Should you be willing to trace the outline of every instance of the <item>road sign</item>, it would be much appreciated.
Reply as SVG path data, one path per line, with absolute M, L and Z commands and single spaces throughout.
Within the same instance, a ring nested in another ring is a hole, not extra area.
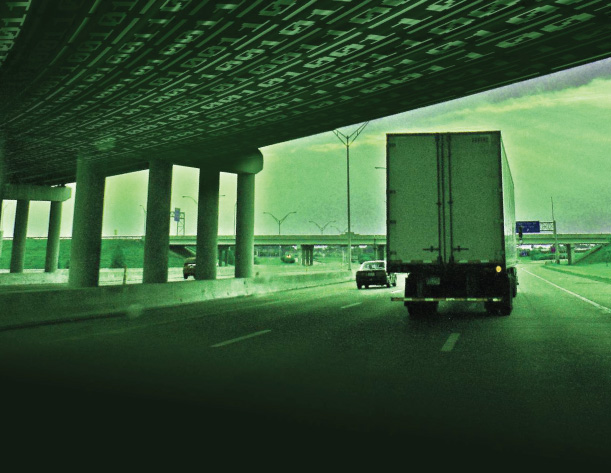
M 553 225 L 553 221 L 551 222 L 541 222 L 541 226 L 540 227 L 541 231 L 554 231 Z
M 174 211 L 174 216 L 173 214 L 174 221 L 178 222 L 180 221 L 180 217 L 181 211 L 180 213 L 180 208 L 175 208 Z
M 540 233 L 540 222 L 538 221 L 517 221 L 516 224 L 516 232 L 519 233 L 520 231 L 520 226 L 522 229 L 522 233 Z

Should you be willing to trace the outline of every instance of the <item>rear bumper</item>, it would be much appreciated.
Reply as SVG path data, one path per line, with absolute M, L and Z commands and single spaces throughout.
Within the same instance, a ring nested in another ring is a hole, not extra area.
M 498 297 L 460 297 L 456 298 L 452 297 L 392 297 L 390 301 L 401 302 L 434 302 L 455 301 L 478 302 L 500 302 L 502 299 Z
M 387 275 L 381 275 L 369 276 L 356 274 L 356 282 L 358 286 L 358 284 L 365 285 L 386 285 L 388 281 Z

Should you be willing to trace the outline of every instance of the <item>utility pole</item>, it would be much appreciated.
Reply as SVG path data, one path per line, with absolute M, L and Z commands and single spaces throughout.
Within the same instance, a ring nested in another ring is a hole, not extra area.
M 556 264 L 560 264 L 560 250 L 558 245 L 557 230 L 556 221 L 554 215 L 554 213 L 553 198 L 551 197 L 552 212 L 553 230 L 555 245 L 555 260 Z
M 347 215 L 348 227 L 347 231 L 348 241 L 348 270 L 352 270 L 351 261 L 352 247 L 351 234 L 351 224 L 350 201 L 350 181 L 349 158 L 349 147 L 358 137 L 369 122 L 368 121 L 358 127 L 356 131 L 349 135 L 345 135 L 338 130 L 333 130 L 333 132 L 346 148 L 347 185 Z

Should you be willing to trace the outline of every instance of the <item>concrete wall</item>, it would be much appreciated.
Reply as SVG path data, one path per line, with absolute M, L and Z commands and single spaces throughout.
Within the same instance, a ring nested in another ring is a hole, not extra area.
M 331 272 L 267 275 L 257 276 L 253 278 L 233 278 L 205 281 L 171 282 L 160 284 L 138 284 L 36 291 L 14 292 L 0 295 L 0 303 L 4 310 L 0 314 L 0 330 L 89 318 L 118 316 L 135 317 L 142 316 L 145 309 L 173 306 L 215 299 L 244 296 L 344 282 L 353 280 L 353 273 L 346 271 Z

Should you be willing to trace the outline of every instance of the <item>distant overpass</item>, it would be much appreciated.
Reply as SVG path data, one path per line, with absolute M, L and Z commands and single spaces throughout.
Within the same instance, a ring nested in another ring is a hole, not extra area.
M 347 245 L 347 234 L 327 235 L 288 235 L 254 235 L 254 245 L 262 246 L 281 245 L 285 246 L 298 245 Z M 611 233 L 581 234 L 558 234 L 558 242 L 562 244 L 590 243 L 597 244 L 611 242 Z M 351 239 L 353 245 L 386 245 L 386 234 L 359 234 L 353 233 Z M 544 234 L 524 234 L 522 244 L 554 244 L 554 234 Z M 186 235 L 184 236 L 170 236 L 170 246 L 196 246 L 196 235 Z M 218 235 L 218 246 L 230 246 L 235 245 L 235 235 Z

